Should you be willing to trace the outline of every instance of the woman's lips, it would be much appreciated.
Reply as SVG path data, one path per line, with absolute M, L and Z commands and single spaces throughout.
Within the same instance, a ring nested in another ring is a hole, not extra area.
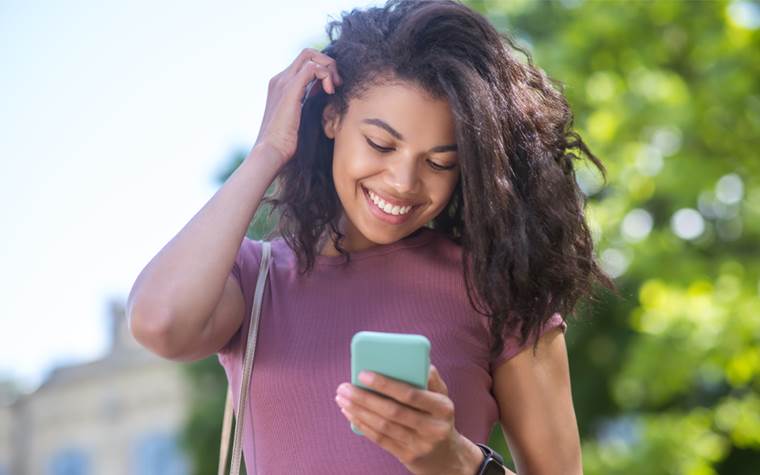
M 400 224 L 407 221 L 420 205 L 413 205 L 411 210 L 409 210 L 406 214 L 400 215 L 394 215 L 388 214 L 381 210 L 371 199 L 368 189 L 362 186 L 363 193 L 366 198 L 367 203 L 372 213 L 381 220 L 390 224 Z
M 394 206 L 399 206 L 403 207 L 406 206 L 410 206 L 414 207 L 419 205 L 419 203 L 411 203 L 407 202 L 403 203 L 399 203 L 399 200 L 392 199 L 383 195 L 384 194 L 378 192 L 374 190 L 371 190 L 374 195 L 375 195 L 384 201 Z M 366 191 L 370 191 L 367 187 L 362 186 Z

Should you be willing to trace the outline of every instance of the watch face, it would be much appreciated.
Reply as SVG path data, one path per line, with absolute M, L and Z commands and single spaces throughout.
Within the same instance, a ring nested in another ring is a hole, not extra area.
M 504 475 L 505 471 L 502 465 L 497 461 L 495 459 L 489 458 L 485 466 L 481 472 L 482 475 Z

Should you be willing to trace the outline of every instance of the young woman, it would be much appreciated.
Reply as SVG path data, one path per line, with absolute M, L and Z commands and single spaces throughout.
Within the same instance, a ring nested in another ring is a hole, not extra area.
M 244 236 L 261 202 L 279 211 L 278 229 L 270 235 L 273 259 L 264 299 L 243 438 L 244 459 L 251 473 L 349 474 L 370 473 L 457 474 L 502 473 L 497 463 L 484 464 L 487 439 L 494 424 L 501 423 L 519 474 L 582 474 L 580 443 L 573 406 L 564 334 L 565 318 L 597 281 L 614 290 L 614 285 L 594 262 L 593 243 L 583 215 L 584 198 L 575 181 L 572 160 L 585 155 L 605 174 L 604 167 L 570 128 L 573 119 L 566 100 L 540 69 L 517 58 L 514 44 L 477 13 L 455 1 L 389 1 L 385 6 L 348 12 L 328 25 L 329 45 L 321 51 L 307 49 L 270 81 L 266 108 L 257 141 L 243 163 L 213 197 L 149 263 L 136 280 L 127 304 L 132 333 L 144 346 L 167 358 L 185 362 L 217 354 L 234 389 L 239 387 L 262 244 Z M 390 397 L 384 398 L 350 384 L 350 338 L 359 330 L 425 334 L 431 342 L 431 370 L 426 391 L 375 374 L 368 386 Z M 274 197 L 263 197 L 274 180 L 278 186 Z M 349 420 L 366 436 L 353 434 Z

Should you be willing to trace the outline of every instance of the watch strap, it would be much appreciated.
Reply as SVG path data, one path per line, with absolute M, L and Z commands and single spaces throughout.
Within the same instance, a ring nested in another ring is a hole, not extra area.
M 482 475 L 487 467 L 488 463 L 494 462 L 498 463 L 502 468 L 506 468 L 503 457 L 497 452 L 491 448 L 484 444 L 480 443 L 475 444 L 480 448 L 484 455 L 484 458 L 479 467 L 476 475 Z

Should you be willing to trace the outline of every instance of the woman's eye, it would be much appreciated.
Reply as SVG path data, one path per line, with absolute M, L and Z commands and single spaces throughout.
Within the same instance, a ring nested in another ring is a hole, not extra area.
M 365 139 L 370 146 L 376 150 L 382 153 L 389 153 L 395 149 L 391 148 L 383 147 L 371 141 L 369 138 L 365 137 Z M 447 166 L 440 165 L 432 161 L 428 161 L 433 169 L 442 171 L 445 170 L 450 170 L 455 168 L 457 164 L 453 165 Z
M 376 144 L 369 139 L 369 138 L 365 137 L 365 139 L 370 146 L 379 151 L 382 153 L 387 153 L 394 150 L 395 149 L 391 148 L 382 147 Z
M 456 167 L 456 165 L 446 166 L 440 165 L 434 162 L 431 161 L 429 162 L 434 169 L 441 170 L 450 170 Z

